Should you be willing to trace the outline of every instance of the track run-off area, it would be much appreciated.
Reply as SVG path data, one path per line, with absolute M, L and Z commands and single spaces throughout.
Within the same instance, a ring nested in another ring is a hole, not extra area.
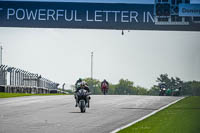
M 128 124 L 141 118 L 177 100 L 183 97 L 151 96 L 144 96 L 122 95 L 91 95 L 91 105 L 89 109 L 87 107 L 86 113 L 80 113 L 80 109 L 75 107 L 75 101 L 73 95 L 60 95 L 58 96 L 34 96 L 11 98 L 4 98 L 0 99 L 0 133 L 65 133 L 108 133 L 118 128 Z

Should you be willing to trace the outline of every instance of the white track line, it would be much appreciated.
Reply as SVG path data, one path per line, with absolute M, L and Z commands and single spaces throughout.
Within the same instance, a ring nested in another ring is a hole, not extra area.
M 149 114 L 141 118 L 126 125 L 116 129 L 110 132 L 111 133 L 116 133 L 121 130 L 133 125 L 134 124 L 147 118 L 162 110 L 170 106 L 171 105 L 176 103 L 186 97 L 183 97 L 181 98 L 166 105 L 162 107 L 157 110 L 156 110 Z

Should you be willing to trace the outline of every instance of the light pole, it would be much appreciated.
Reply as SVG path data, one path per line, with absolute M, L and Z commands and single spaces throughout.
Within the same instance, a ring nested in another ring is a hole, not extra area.
M 93 86 L 93 52 L 91 52 L 91 81 L 92 83 L 91 88 L 93 88 L 93 91 L 95 95 L 95 88 Z
M 91 52 L 91 79 L 93 79 L 93 52 Z

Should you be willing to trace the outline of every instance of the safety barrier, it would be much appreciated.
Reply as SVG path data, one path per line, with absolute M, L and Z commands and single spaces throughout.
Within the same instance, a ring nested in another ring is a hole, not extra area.
M 27 71 L 13 67 L 10 67 L 6 65 L 1 65 L 0 68 L 0 85 L 4 88 L 4 92 L 15 93 L 13 92 L 20 93 L 41 93 L 49 93 L 51 89 L 52 90 L 57 90 L 59 84 L 49 80 L 45 78 L 38 74 L 31 73 Z
M 46 88 L 31 87 L 25 86 L 27 87 L 23 86 L 1 86 L 1 92 L 12 93 L 23 93 L 38 94 L 46 94 L 50 93 L 50 90 Z

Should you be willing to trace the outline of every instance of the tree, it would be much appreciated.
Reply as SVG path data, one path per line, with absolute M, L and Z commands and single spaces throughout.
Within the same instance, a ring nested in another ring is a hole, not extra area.
M 130 94 L 131 92 L 132 87 L 133 89 L 133 85 L 134 83 L 133 82 L 128 80 L 129 79 L 123 80 L 125 79 L 120 79 L 118 85 L 117 83 L 116 87 L 115 91 L 116 89 L 116 94 Z
M 189 82 L 184 82 L 182 86 L 182 94 L 185 95 L 200 96 L 200 81 L 187 81 Z
M 148 93 L 147 89 L 146 89 L 143 87 L 138 86 L 136 87 L 137 91 L 137 95 L 147 95 Z
M 177 77 L 174 78 L 174 77 L 169 78 L 168 75 L 169 74 L 161 74 L 160 77 L 158 77 L 156 81 L 158 82 L 158 86 L 159 88 L 161 84 L 165 84 L 167 88 L 172 89 L 177 89 L 181 87 L 182 87 L 183 81 L 181 81 L 181 79 Z
M 155 85 L 152 87 L 151 88 L 148 92 L 149 95 L 155 95 L 153 96 L 159 95 L 159 87 Z
M 112 94 L 111 95 L 115 94 L 115 93 L 116 89 L 115 91 L 116 85 L 114 85 L 110 83 L 109 84 L 108 94 Z
M 71 90 L 63 90 L 69 94 L 73 94 L 73 91 Z
M 109 83 L 108 95 L 109 94 L 113 95 L 111 94 L 124 95 L 146 95 L 148 94 L 148 90 L 145 88 L 139 86 L 135 87 L 134 84 L 134 82 L 127 80 L 129 79 L 124 80 L 126 79 L 120 79 L 118 84 L 113 84 Z M 90 89 L 93 95 L 94 94 L 102 94 L 101 92 L 100 85 L 101 87 L 101 82 L 98 80 L 97 79 L 85 78 L 86 79 L 82 79 L 87 82 Z
M 100 85 L 101 82 L 98 80 L 97 79 L 85 78 L 86 79 L 82 79 L 87 82 L 90 89 L 93 95 L 94 94 L 101 94 Z
M 161 74 L 160 77 L 157 78 L 156 82 L 158 82 L 158 88 L 161 84 L 165 84 L 167 87 L 168 89 L 170 86 L 170 82 L 172 81 L 168 78 L 168 74 Z

